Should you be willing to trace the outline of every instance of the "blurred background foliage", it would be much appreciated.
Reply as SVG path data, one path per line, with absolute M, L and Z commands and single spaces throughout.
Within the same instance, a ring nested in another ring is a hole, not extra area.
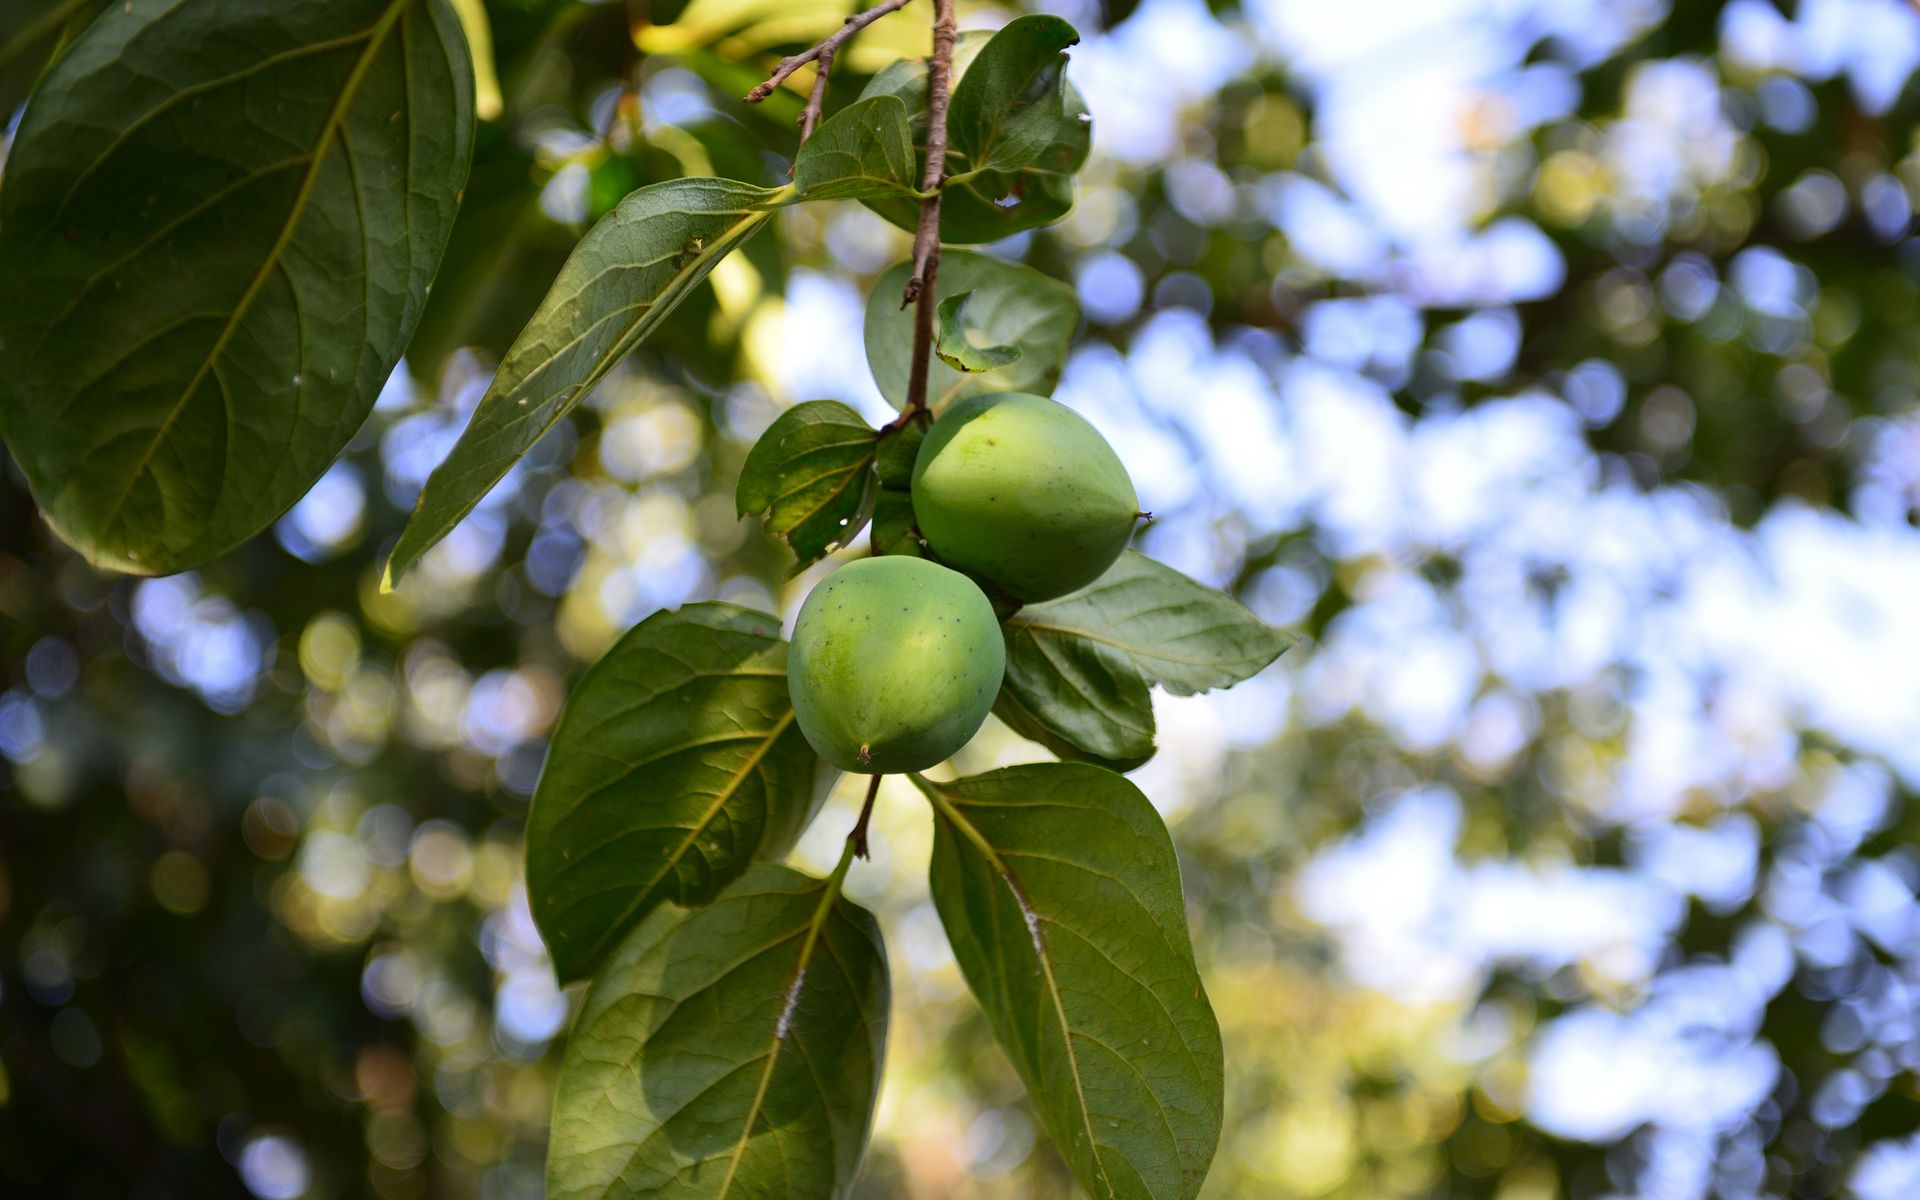
M 1060 392 L 1115 441 L 1156 516 L 1143 547 L 1312 639 L 1242 689 L 1158 704 L 1162 751 L 1139 775 L 1180 845 L 1200 956 L 1229 1047 L 1228 1127 L 1206 1193 L 1223 1198 L 1920 1196 L 1920 528 L 1919 14 L 1897 0 L 1141 0 L 1046 0 L 1085 32 L 1071 71 L 1094 111 L 1095 153 L 1064 223 L 992 248 L 1075 283 L 1088 317 Z M 751 109 L 737 97 L 852 7 L 836 0 L 461 0 L 481 54 L 484 121 L 461 221 L 414 348 L 348 455 L 271 532 L 197 574 L 145 581 L 96 574 L 41 527 L 11 466 L 0 493 L 0 1194 L 41 1197 L 538 1197 L 556 1048 L 577 997 L 557 992 L 520 885 L 520 831 L 545 741 L 571 680 L 623 630 L 655 608 L 716 597 L 791 615 L 807 585 L 731 499 L 745 449 L 785 404 L 830 396 L 884 417 L 859 347 L 865 288 L 908 250 L 905 236 L 854 203 L 788 210 L 491 495 L 394 595 L 378 594 L 379 565 L 419 490 L 580 231 L 634 186 L 689 173 L 782 181 L 802 92 Z M 889 1068 L 865 1197 L 1067 1197 L 1072 1189 L 958 977 L 923 886 L 929 822 L 912 792 L 889 786 L 852 894 L 881 914 L 896 974 Z M 929 39 L 924 5 L 873 26 L 839 60 L 830 103 Z M 842 788 L 795 859 L 828 864 L 857 799 Z M 968 771 L 1040 754 L 993 724 L 957 764 Z M 962 3 L 965 27 L 1003 24 L 1012 6 Z

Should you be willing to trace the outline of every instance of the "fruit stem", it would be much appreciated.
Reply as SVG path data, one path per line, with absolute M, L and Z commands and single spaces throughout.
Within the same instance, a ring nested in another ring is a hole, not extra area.
M 878 791 L 883 775 L 876 774 L 871 777 L 862 808 L 855 824 L 847 838 L 849 852 L 863 860 L 870 859 L 868 837 L 868 829 Z

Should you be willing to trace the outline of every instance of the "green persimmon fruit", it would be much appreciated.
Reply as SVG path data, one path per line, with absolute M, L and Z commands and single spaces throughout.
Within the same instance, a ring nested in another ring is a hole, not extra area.
M 941 561 L 994 585 L 1022 602 L 1037 602 L 1063 595 L 1093 582 L 1120 556 L 1140 516 L 1137 495 L 1126 469 L 1105 439 L 1080 414 L 1048 398 L 1020 393 L 978 395 L 955 403 L 931 426 L 918 452 L 910 488 L 917 530 Z
M 789 688 L 797 722 L 810 745 L 829 762 L 846 771 L 875 774 L 917 771 L 944 761 L 968 742 L 984 722 L 1000 689 L 1005 669 L 1005 643 L 990 602 L 972 579 L 927 560 L 904 555 L 858 560 L 835 571 L 813 589 L 799 611 L 788 660 Z

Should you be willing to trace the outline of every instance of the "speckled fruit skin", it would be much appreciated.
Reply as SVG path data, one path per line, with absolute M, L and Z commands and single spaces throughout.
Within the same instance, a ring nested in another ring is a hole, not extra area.
M 918 453 L 912 479 L 912 503 L 918 531 L 941 561 L 988 582 L 1021 601 L 1038 603 L 1091 584 L 1119 557 L 1139 517 L 1137 494 L 1123 464 L 1100 433 L 1074 411 L 1041 396 L 1002 392 L 969 398 L 956 403 L 932 425 Z
M 1005 669 L 1005 642 L 990 603 L 975 582 L 937 563 L 904 555 L 858 560 L 836 571 L 812 589 L 798 615 L 788 661 L 789 687 L 798 725 L 813 748 L 833 765 L 849 772 L 880 774 L 922 770 L 946 759 L 968 742 L 984 722 L 1000 689 Z

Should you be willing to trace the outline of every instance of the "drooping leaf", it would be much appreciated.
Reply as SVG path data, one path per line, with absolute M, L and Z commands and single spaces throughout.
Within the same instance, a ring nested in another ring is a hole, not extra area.
M 1068 118 L 1065 109 L 1066 48 L 1078 42 L 1078 34 L 1066 20 L 1049 15 L 1027 15 L 1014 19 L 990 38 L 952 92 L 948 124 L 950 147 L 963 170 L 1017 171 L 1039 158 L 1059 139 Z
M 1096 644 L 1074 639 L 1053 645 L 1022 637 L 1018 641 L 1023 654 L 1018 685 L 1005 681 L 992 710 L 1013 731 L 1041 745 L 1063 760 L 1090 762 L 1117 771 L 1131 771 L 1147 762 L 1156 751 L 1150 684 L 1123 657 L 1100 650 Z M 1009 630 L 1009 650 L 1017 643 Z
M 1279 656 L 1294 639 L 1260 621 L 1237 600 L 1130 549 L 1093 585 L 1058 599 L 1023 607 L 1003 624 L 1009 665 L 997 711 L 1010 726 L 1056 751 L 1130 769 L 1152 754 L 1154 725 L 1148 686 L 1157 683 L 1178 696 L 1231 685 L 1255 674 Z
M 760 229 L 792 190 L 763 188 L 726 179 L 702 177 L 672 180 L 635 190 L 583 237 L 535 314 L 507 354 L 454 449 L 430 477 L 388 563 L 385 584 L 389 587 L 455 526 L 542 435 L 569 412 L 621 359 L 634 350 L 725 256 Z
M 1018 352 L 1003 365 L 963 373 L 941 360 L 929 364 L 928 405 L 937 414 L 958 397 L 983 392 L 1020 391 L 1046 395 L 1056 386 L 1081 314 L 1074 288 L 1028 267 L 976 252 L 952 250 L 943 252 L 934 290 L 941 304 L 967 293 L 966 317 L 976 342 Z M 886 272 L 875 285 L 866 309 L 864 337 L 870 368 L 882 394 L 897 407 L 904 407 L 910 370 L 913 313 L 898 302 L 912 267 L 905 261 Z
M 934 803 L 937 828 L 930 870 L 933 899 L 960 967 L 1000 1041 L 1029 1090 L 1043 1123 L 1084 1189 L 1100 1200 L 1181 1200 L 1196 1195 L 1212 1160 L 1223 1117 L 1223 1064 L 1220 1031 L 1201 984 L 1187 931 L 1177 862 L 1165 826 L 1144 795 L 1120 775 L 1084 764 L 1055 763 L 1013 767 L 947 783 L 916 782 Z
M 558 1083 L 547 1169 L 548 1200 L 601 1200 L 668 1196 L 682 1200 L 843 1197 L 851 1193 L 870 1130 L 885 1048 L 889 990 L 882 938 L 872 915 L 841 897 L 837 880 L 821 881 L 776 864 L 753 867 L 702 910 L 660 907 L 631 931 L 594 981 L 568 1040 Z
M 822 122 L 800 149 L 795 159 L 793 179 L 798 197 L 805 200 L 850 199 L 894 195 L 917 195 L 918 158 L 914 150 L 906 105 L 897 96 L 881 95 L 857 101 Z
M 968 339 L 964 316 L 966 306 L 973 292 L 962 292 L 940 300 L 936 310 L 936 342 L 934 350 L 939 359 L 954 370 L 966 373 L 979 373 L 1003 367 L 1019 359 L 1022 352 L 1018 346 L 977 347 Z
M 703 904 L 759 857 L 782 855 L 805 828 L 822 796 L 817 758 L 794 723 L 785 674 L 786 650 L 776 618 L 726 604 L 703 603 L 653 615 L 636 626 L 583 675 L 567 702 L 528 816 L 527 870 L 530 907 L 563 982 L 591 975 L 625 930 L 663 902 Z
M 23 120 L 0 195 L 0 346 L 0 423 L 49 523 L 95 564 L 144 574 L 183 570 L 225 551 L 264 527 L 304 493 L 359 428 L 408 341 L 448 236 L 472 151 L 473 87 L 469 54 L 447 0 L 338 0 L 323 4 L 112 3 L 48 72 Z
M 1056 138 L 1022 167 L 1008 170 L 988 169 L 974 175 L 953 146 L 945 167 L 954 178 L 942 192 L 941 239 L 948 244 L 982 244 L 1052 223 L 1066 215 L 1073 203 L 1073 177 L 1085 164 L 1091 145 L 1091 124 L 1085 99 L 1068 79 L 1060 95 L 1062 118 Z M 876 75 L 861 94 L 863 98 L 886 94 L 899 96 L 909 108 L 916 155 L 924 157 L 926 126 L 927 70 L 925 60 L 899 60 Z M 899 196 L 864 199 L 865 205 L 908 232 L 917 226 L 919 204 Z M 974 60 L 994 35 L 971 31 L 959 37 L 953 62 L 957 89 L 962 86 Z
M 749 453 L 736 492 L 738 515 L 765 514 L 768 531 L 788 544 L 802 568 L 851 541 L 865 525 L 873 509 L 878 480 L 873 467 L 881 436 L 851 408 L 835 401 L 811 401 L 787 410 L 762 434 Z
M 9 0 L 0 6 L 0 122 L 4 122 L 26 96 L 51 57 L 66 39 L 78 33 L 104 6 L 104 0 Z

